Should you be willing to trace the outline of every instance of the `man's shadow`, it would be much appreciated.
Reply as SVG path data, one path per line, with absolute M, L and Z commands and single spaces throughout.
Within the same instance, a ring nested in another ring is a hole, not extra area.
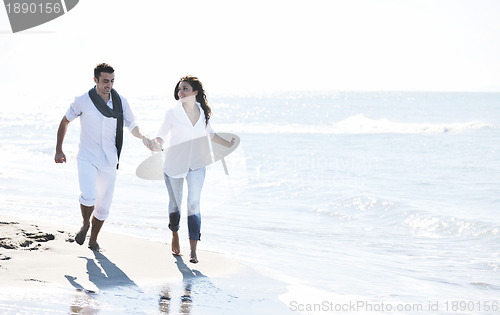
M 190 269 L 184 262 L 181 256 L 177 255 L 173 255 L 176 260 L 176 264 L 178 269 L 181 273 L 183 277 L 184 293 L 180 298 L 181 303 L 180 308 L 180 314 L 190 314 L 191 310 L 192 302 L 192 297 L 191 293 L 193 284 L 200 281 L 208 280 L 209 279 L 198 270 Z M 161 312 L 166 313 L 170 313 L 170 302 L 172 298 L 171 291 L 169 287 L 167 286 L 160 295 L 159 306 Z
M 93 283 L 99 290 L 104 290 L 119 287 L 126 287 L 140 289 L 123 271 L 100 252 L 94 251 L 95 259 L 84 257 L 79 257 L 87 260 L 87 273 L 89 277 L 89 281 Z M 79 291 L 87 293 L 96 293 L 90 290 L 87 290 L 80 284 L 76 280 L 77 278 L 69 275 L 65 275 L 68 281 Z M 96 264 L 99 263 L 100 267 Z

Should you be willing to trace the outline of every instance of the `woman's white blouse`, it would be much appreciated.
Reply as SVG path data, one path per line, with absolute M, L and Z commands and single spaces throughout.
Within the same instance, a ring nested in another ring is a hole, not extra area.
M 214 134 L 213 128 L 212 130 L 210 123 L 206 124 L 206 120 L 202 109 L 200 103 L 196 103 L 200 110 L 200 115 L 196 123 L 192 124 L 183 107 L 181 102 L 178 102 L 176 106 L 168 110 L 156 136 L 160 138 L 164 141 L 163 147 L 165 151 L 164 171 L 168 176 L 176 178 L 181 178 L 185 177 L 190 169 L 193 170 L 210 164 L 212 160 L 210 141 Z

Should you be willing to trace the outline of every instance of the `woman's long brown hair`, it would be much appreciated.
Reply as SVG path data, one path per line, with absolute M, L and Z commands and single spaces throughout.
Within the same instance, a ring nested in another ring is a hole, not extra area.
M 199 102 L 204 112 L 205 119 L 206 121 L 206 126 L 211 116 L 211 109 L 208 104 L 207 98 L 201 82 L 197 77 L 193 76 L 185 76 L 180 79 L 175 88 L 174 93 L 175 100 L 179 100 L 178 92 L 180 91 L 179 86 L 181 82 L 186 82 L 191 85 L 194 91 L 198 91 L 198 94 L 196 96 L 196 101 Z

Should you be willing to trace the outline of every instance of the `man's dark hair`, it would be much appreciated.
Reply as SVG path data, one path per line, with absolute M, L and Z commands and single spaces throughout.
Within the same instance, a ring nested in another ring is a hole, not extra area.
M 100 63 L 102 64 L 98 64 L 94 69 L 94 76 L 98 81 L 102 72 L 109 73 L 114 73 L 114 69 L 109 64 L 105 63 Z

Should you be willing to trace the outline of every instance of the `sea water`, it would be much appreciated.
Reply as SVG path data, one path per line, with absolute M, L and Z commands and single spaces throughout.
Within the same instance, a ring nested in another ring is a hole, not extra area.
M 294 92 L 259 96 L 212 96 L 209 100 L 213 110 L 212 125 L 216 131 L 239 134 L 241 146 L 226 159 L 230 176 L 225 175 L 221 163 L 209 165 L 202 197 L 202 241 L 198 247 L 226 253 L 281 283 L 280 299 L 291 312 L 318 313 L 342 311 L 363 312 L 400 312 L 437 311 L 443 313 L 498 313 L 500 308 L 500 163 L 500 93 L 380 92 Z M 75 225 L 80 223 L 76 161 L 80 126 L 78 121 L 70 123 L 64 146 L 68 164 L 56 165 L 53 161 L 58 124 L 72 100 L 71 96 L 41 100 L 24 95 L 14 101 L 22 100 L 24 106 L 0 107 L 0 192 L 1 213 Z M 150 154 L 139 140 L 126 134 L 111 214 L 105 229 L 169 243 L 167 207 L 168 196 L 163 181 L 146 181 L 135 177 L 135 168 Z M 140 126 L 151 136 L 155 135 L 170 99 L 166 96 L 126 95 Z M 181 220 L 181 235 L 187 237 L 187 224 Z M 186 218 L 184 203 L 182 216 Z

